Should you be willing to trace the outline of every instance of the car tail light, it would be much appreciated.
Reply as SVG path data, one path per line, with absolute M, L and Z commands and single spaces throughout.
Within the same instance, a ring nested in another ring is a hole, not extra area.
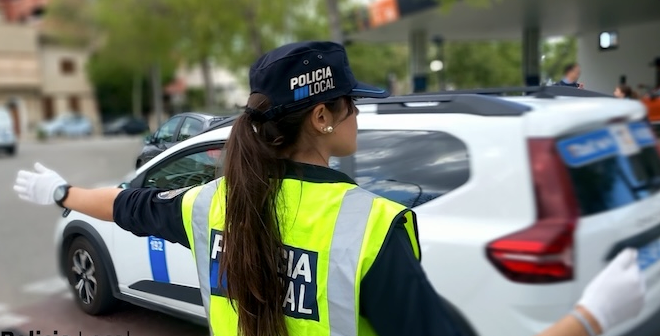
M 537 213 L 537 220 L 533 225 L 523 230 L 498 239 L 488 244 L 487 249 L 488 258 L 502 274 L 512 281 L 526 283 L 549 283 L 565 281 L 573 278 L 573 233 L 580 213 L 568 171 L 560 157 L 553 139 L 531 139 L 528 143 L 529 147 Z

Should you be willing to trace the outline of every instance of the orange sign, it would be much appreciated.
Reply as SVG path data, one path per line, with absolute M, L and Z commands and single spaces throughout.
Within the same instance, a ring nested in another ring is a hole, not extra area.
M 369 12 L 370 24 L 371 28 L 373 28 L 395 21 L 399 18 L 399 14 L 398 5 L 396 0 L 378 0 L 369 6 Z

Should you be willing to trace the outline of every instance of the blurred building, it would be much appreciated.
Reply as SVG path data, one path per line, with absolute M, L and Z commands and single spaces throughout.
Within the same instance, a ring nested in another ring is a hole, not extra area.
M 79 113 L 89 118 L 97 126 L 99 118 L 92 87 L 87 78 L 85 69 L 89 52 L 84 48 L 67 47 L 60 45 L 49 38 L 49 33 L 38 24 L 40 16 L 44 13 L 45 0 L 0 0 L 0 64 L 0 104 L 12 102 L 18 107 L 13 112 L 19 134 L 24 134 L 32 130 L 40 123 L 54 118 L 59 115 L 69 113 Z
M 240 82 L 236 76 L 226 69 L 221 68 L 217 66 L 212 68 L 212 78 L 214 85 L 217 101 L 221 109 L 230 110 L 237 106 L 242 106 L 246 104 L 249 93 L 244 84 Z M 189 67 L 182 64 L 177 70 L 175 80 L 166 88 L 166 92 L 174 97 L 178 97 L 182 102 L 185 101 L 185 93 L 190 90 L 204 90 L 204 80 L 202 71 L 200 66 Z
M 49 0 L 0 0 L 0 11 L 2 11 L 5 21 L 26 23 L 32 19 L 42 15 Z

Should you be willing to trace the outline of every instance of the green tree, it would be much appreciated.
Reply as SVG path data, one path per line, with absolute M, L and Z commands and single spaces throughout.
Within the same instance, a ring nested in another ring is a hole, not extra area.
M 147 91 L 150 83 L 142 76 L 138 74 L 136 83 L 136 72 L 132 67 L 128 67 L 107 56 L 104 49 L 99 49 L 90 59 L 87 65 L 87 73 L 95 89 L 95 93 L 100 112 L 105 117 L 112 117 L 126 114 L 133 110 L 138 112 L 135 116 L 141 118 L 144 112 L 153 110 L 153 100 L 146 100 L 139 98 L 135 99 L 136 88 L 139 93 Z M 165 82 L 174 76 L 174 63 L 168 63 L 162 68 Z
M 439 8 L 441 12 L 445 14 L 449 14 L 456 3 L 461 2 L 465 2 L 469 6 L 476 8 L 489 8 L 495 3 L 500 3 L 505 0 L 436 0 L 440 4 Z
M 351 43 L 346 47 L 352 70 L 357 78 L 362 81 L 385 88 L 389 88 L 389 76 L 393 74 L 397 79 L 406 78 L 407 74 L 408 54 L 407 46 L 399 44 L 356 43 Z
M 166 0 L 175 8 L 176 16 L 171 19 L 179 30 L 177 54 L 189 64 L 200 64 L 204 74 L 206 105 L 208 110 L 213 110 L 216 101 L 212 75 L 212 63 L 221 64 L 239 74 L 266 51 L 275 47 L 292 34 L 291 25 L 299 26 L 308 13 L 300 10 L 313 0 L 270 1 L 266 0 Z
M 167 1 L 168 5 L 173 7 L 176 17 L 172 17 L 171 21 L 178 29 L 176 49 L 176 55 L 190 64 L 199 64 L 201 68 L 204 82 L 204 107 L 207 112 L 215 111 L 217 101 L 212 74 L 213 55 L 219 52 L 220 39 L 232 36 L 223 29 L 223 23 L 233 18 L 221 8 L 227 4 L 223 1 L 189 0 Z
M 522 69 L 522 43 L 518 41 L 497 41 L 481 42 L 467 41 L 463 42 L 455 41 L 448 41 L 445 47 L 445 78 L 457 88 L 461 89 L 491 87 L 520 86 L 524 85 Z M 577 43 L 573 36 L 565 39 L 546 41 L 542 44 L 540 54 L 544 56 L 541 61 L 541 73 L 542 81 L 549 79 L 555 81 L 561 78 L 564 66 L 576 60 L 577 54 Z M 432 73 L 430 78 L 431 86 L 435 87 L 437 81 L 436 74 Z
M 543 44 L 542 51 L 542 55 L 544 55 L 541 65 L 541 67 L 544 79 L 553 81 L 554 82 L 559 81 L 563 75 L 563 68 L 570 63 L 577 61 L 577 38 L 573 36 L 570 36 L 556 41 L 547 41 Z
M 332 16 L 327 13 L 336 5 L 343 8 L 343 17 L 349 17 L 352 13 L 356 13 L 361 10 L 361 6 L 344 2 L 330 3 L 322 0 L 317 2 L 316 7 L 317 15 L 307 16 L 308 20 L 300 29 L 298 36 L 306 40 L 319 39 L 326 40 L 330 38 L 334 41 L 344 42 L 351 68 L 358 80 L 385 88 L 390 87 L 390 76 L 392 75 L 396 78 L 405 78 L 407 74 L 408 54 L 407 46 L 397 43 L 375 43 L 344 41 L 343 31 L 351 31 L 356 20 L 343 20 L 340 34 L 333 25 Z M 328 18 L 327 20 L 318 20 L 317 17 Z
M 137 76 L 149 71 L 151 79 L 153 108 L 159 124 L 162 118 L 163 108 L 162 82 L 163 83 L 162 68 L 169 67 L 175 62 L 173 51 L 177 41 L 177 30 L 170 20 L 176 13 L 166 0 L 114 0 L 110 1 L 96 1 L 92 3 L 95 20 L 103 32 L 104 41 L 103 56 L 114 61 L 119 65 L 132 70 Z M 139 80 L 134 79 L 132 83 L 139 84 Z M 133 85 L 136 90 L 137 85 Z
M 98 53 L 89 59 L 87 71 L 90 78 L 95 88 L 96 97 L 100 112 L 105 117 L 112 117 L 124 114 L 132 108 L 131 103 L 132 86 L 126 84 L 131 82 L 133 78 L 133 73 L 129 69 L 120 66 L 115 62 L 106 62 Z
M 309 36 L 317 36 L 318 30 L 318 25 L 310 19 L 310 13 L 308 9 L 313 8 L 316 0 L 295 0 L 281 1 L 259 0 L 234 0 L 231 6 L 231 14 L 234 20 L 227 23 L 227 30 L 231 32 L 231 38 L 222 39 L 222 51 L 218 56 L 218 60 L 228 67 L 239 73 L 267 51 L 290 41 L 300 40 L 300 33 Z
M 502 41 L 504 42 L 447 42 L 445 46 L 445 68 L 441 71 L 445 71 L 445 77 L 447 81 L 457 88 L 465 89 L 470 88 L 476 88 L 510 86 L 520 86 L 523 82 L 522 74 L 521 47 L 521 42 Z

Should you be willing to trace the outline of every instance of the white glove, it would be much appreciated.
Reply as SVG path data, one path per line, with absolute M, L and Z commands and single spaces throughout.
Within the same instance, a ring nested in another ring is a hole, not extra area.
M 583 295 L 577 304 L 588 310 L 598 322 L 604 333 L 615 326 L 638 315 L 643 308 L 645 297 L 645 282 L 637 262 L 637 250 L 629 248 L 619 253 L 615 259 L 591 281 L 585 289 Z
M 55 172 L 45 167 L 39 163 L 35 163 L 34 168 L 36 172 L 24 171 L 23 170 L 19 171 L 15 182 L 14 189 L 18 194 L 21 199 L 43 205 L 55 204 L 54 195 L 54 191 L 60 186 L 68 183 L 59 175 Z

